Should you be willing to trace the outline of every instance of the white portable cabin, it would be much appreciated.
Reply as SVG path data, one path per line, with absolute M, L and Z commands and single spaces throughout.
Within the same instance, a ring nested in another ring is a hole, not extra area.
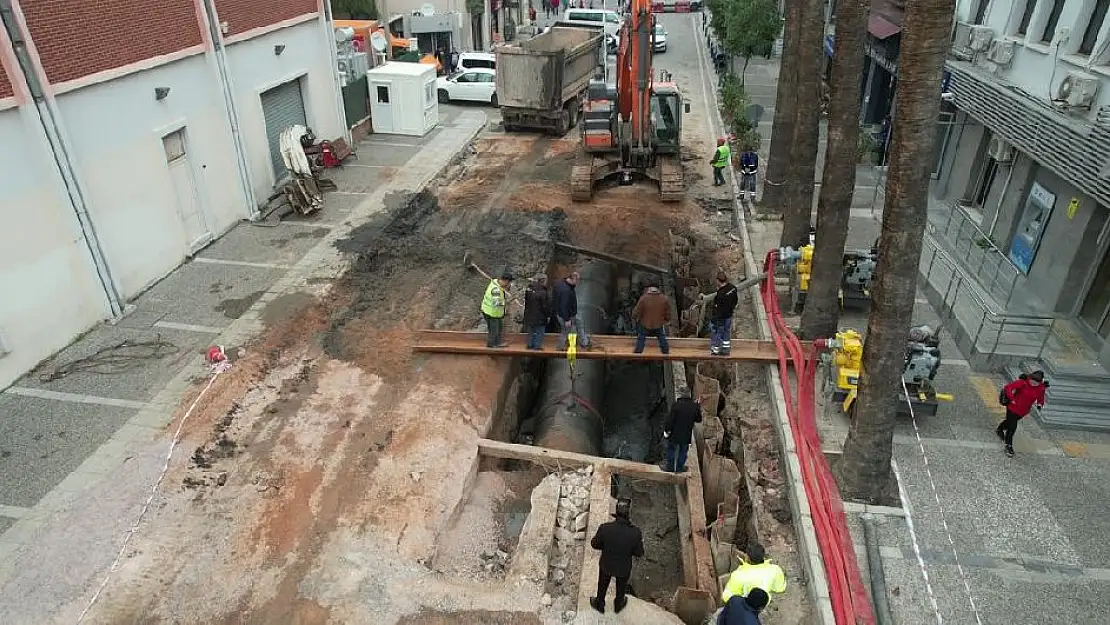
M 373 132 L 378 133 L 423 136 L 438 124 L 439 116 L 436 86 L 436 68 L 432 65 L 421 63 L 397 62 L 388 62 L 367 72 L 370 106 Z

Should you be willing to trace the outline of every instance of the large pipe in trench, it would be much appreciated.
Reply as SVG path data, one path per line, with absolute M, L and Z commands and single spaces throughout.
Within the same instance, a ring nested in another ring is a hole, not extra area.
M 565 359 L 552 359 L 548 363 L 542 392 L 537 402 L 535 441 L 538 446 L 599 456 L 602 447 L 603 421 L 599 412 L 604 396 L 606 369 L 604 360 L 576 360 L 573 368 L 574 380 L 569 362 Z M 579 267 L 580 279 L 576 289 L 578 304 L 578 313 L 591 337 L 607 330 L 610 293 L 613 277 L 612 265 L 603 261 L 591 261 Z

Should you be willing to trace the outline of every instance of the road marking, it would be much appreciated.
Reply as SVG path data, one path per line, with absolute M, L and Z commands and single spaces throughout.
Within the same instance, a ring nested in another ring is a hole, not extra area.
M 1015 435 L 1015 445 L 1020 452 L 1049 456 L 1062 456 L 1066 453 L 1050 442 L 1031 438 L 1020 432 Z M 1001 450 L 1001 442 L 991 442 L 922 437 L 921 442 L 929 446 L 970 449 Z M 899 434 L 895 434 L 893 443 L 902 445 L 917 446 L 917 437 Z
M 179 323 L 163 321 L 159 321 L 153 324 L 153 327 L 192 332 L 214 334 L 221 334 L 226 328 L 219 327 Z
M 293 268 L 289 265 L 268 263 L 263 263 L 233 260 L 219 259 L 198 256 L 193 258 L 193 262 L 207 264 L 235 266 L 269 269 L 289 270 Z
M 999 386 L 994 380 L 980 375 L 971 375 L 968 379 L 976 390 L 988 411 L 997 414 L 1004 415 L 1006 411 L 1004 406 L 998 404 L 999 390 Z
M 8 388 L 4 393 L 15 395 L 67 402 L 74 403 L 100 405 L 125 408 L 140 409 L 145 406 L 146 402 L 101 397 L 89 395 L 60 392 L 34 388 L 13 386 Z
M 1088 456 L 1088 450 L 1087 445 L 1079 442 L 1061 442 L 1059 446 L 1063 453 L 1065 455 L 1072 458 L 1080 458 Z
M 0 517 L 3 517 L 17 519 L 21 519 L 27 516 L 32 512 L 31 508 L 4 505 L 0 504 Z

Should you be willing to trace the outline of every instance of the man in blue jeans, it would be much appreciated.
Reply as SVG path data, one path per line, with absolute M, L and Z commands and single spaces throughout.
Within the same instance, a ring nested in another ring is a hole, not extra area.
M 577 346 L 588 350 L 591 344 L 590 338 L 578 313 L 578 308 L 576 288 L 581 275 L 577 272 L 573 272 L 557 283 L 554 290 L 554 311 L 560 326 L 561 336 L 561 349 L 566 350 L 568 346 L 568 335 L 573 332 L 577 335 Z
M 738 302 L 738 293 L 736 287 L 730 283 L 727 276 L 723 271 L 719 271 L 716 277 L 717 291 L 712 302 L 712 309 L 709 322 L 711 333 L 710 345 L 711 355 L 729 355 L 731 347 L 731 323 L 735 308 Z
M 670 303 L 668 299 L 657 286 L 649 285 L 632 310 L 631 316 L 638 326 L 637 338 L 634 353 L 642 353 L 646 344 L 646 337 L 650 335 L 658 339 L 660 349 L 663 354 L 669 354 L 669 346 L 666 335 L 666 324 L 671 320 Z
M 546 328 L 552 316 L 552 304 L 547 288 L 547 276 L 540 274 L 534 277 L 525 293 L 524 324 L 529 335 L 527 349 L 534 350 L 542 349 L 543 339 Z
M 684 472 L 689 448 L 695 424 L 702 421 L 700 402 L 691 398 L 688 393 L 684 393 L 673 405 L 665 421 L 663 435 L 667 445 L 665 470 L 677 473 Z

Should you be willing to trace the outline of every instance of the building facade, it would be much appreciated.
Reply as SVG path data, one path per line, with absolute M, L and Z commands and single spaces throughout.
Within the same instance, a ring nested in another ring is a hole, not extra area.
M 943 99 L 954 113 L 941 134 L 941 165 L 933 193 L 943 211 L 949 240 L 956 229 L 947 226 L 953 220 L 969 220 L 974 227 L 960 229 L 979 247 L 1005 259 L 993 273 L 1013 273 L 1012 287 L 998 291 L 997 278 L 976 275 L 985 292 L 995 292 L 995 304 L 1009 312 L 1050 316 L 1067 322 L 1106 366 L 1110 364 L 1110 227 L 1107 217 L 1110 198 L 1110 25 L 1107 15 L 1110 0 L 960 0 L 951 55 L 946 70 Z
M 236 222 L 255 216 L 284 170 L 277 147 L 279 131 L 296 122 L 312 127 L 320 138 L 346 135 L 329 7 L 319 0 L 164 0 L 155 7 L 139 0 L 0 0 L 0 219 L 0 389 L 101 320 L 121 316 L 130 301 Z

